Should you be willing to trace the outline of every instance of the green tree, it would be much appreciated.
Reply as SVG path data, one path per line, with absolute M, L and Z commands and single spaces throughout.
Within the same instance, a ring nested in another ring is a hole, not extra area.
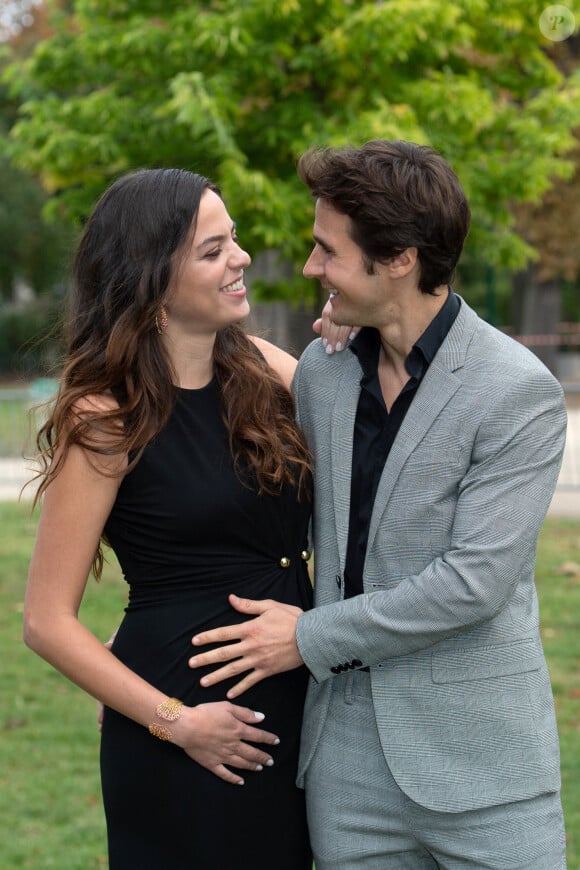
M 578 245 L 578 236 L 580 232 L 580 126 L 575 131 L 576 138 L 575 147 L 568 157 L 574 162 L 574 170 L 570 177 L 555 179 L 553 186 L 544 193 L 540 201 L 517 204 L 514 210 L 517 230 L 535 249 L 535 260 L 513 275 L 512 296 L 512 320 L 515 332 L 529 336 L 549 336 L 554 340 L 559 335 L 561 320 L 566 318 L 566 293 L 561 292 L 566 285 L 571 289 L 574 281 L 580 278 L 580 249 Z M 580 38 L 578 36 L 551 45 L 548 53 L 559 69 L 568 76 L 580 68 Z M 541 337 L 538 344 L 532 346 L 533 350 L 554 373 L 558 374 L 561 367 L 561 346 Z M 568 309 L 568 319 L 579 319 L 577 305 Z
M 47 221 L 43 214 L 48 195 L 38 180 L 29 172 L 12 164 L 5 155 L 0 154 L 0 299 L 10 299 L 18 282 L 23 282 L 38 293 L 45 293 L 61 283 L 68 266 L 68 256 L 73 236 L 70 225 L 62 220 Z M 42 15 L 40 19 L 40 28 L 32 13 L 40 4 L 40 0 L 16 0 L 7 3 L 0 0 L 0 41 L 6 42 L 0 51 L 0 70 L 5 68 L 9 60 L 21 63 L 34 45 L 43 37 Z M 0 83 L 0 145 L 5 144 L 8 131 L 16 119 L 18 102 L 10 97 L 6 85 Z
M 50 195 L 51 210 L 79 219 L 86 215 L 99 192 L 118 174 L 139 166 L 184 166 L 209 175 L 221 185 L 244 242 L 254 254 L 273 247 L 297 264 L 302 261 L 312 229 L 308 197 L 295 176 L 295 161 L 310 144 L 359 143 L 374 137 L 403 138 L 433 144 L 450 160 L 466 187 L 475 214 L 469 244 L 478 257 L 498 266 L 522 267 L 531 255 L 531 248 L 514 230 L 513 203 L 539 200 L 554 178 L 573 171 L 565 156 L 575 141 L 571 132 L 580 108 L 579 73 L 566 77 L 548 56 L 538 23 L 544 0 L 383 0 L 243 0 L 200 2 L 169 0 L 77 0 L 55 21 L 56 35 L 39 43 L 30 60 L 11 66 L 6 79 L 21 106 L 19 119 L 12 128 L 9 154 L 20 166 L 37 175 Z
M 0 158 L 0 298 L 10 299 L 17 281 L 22 281 L 39 294 L 54 290 L 56 285 L 61 283 L 68 267 L 68 256 L 72 242 L 71 226 L 57 222 L 44 220 L 43 211 L 46 201 L 46 195 L 36 179 L 10 165 L 6 159 Z

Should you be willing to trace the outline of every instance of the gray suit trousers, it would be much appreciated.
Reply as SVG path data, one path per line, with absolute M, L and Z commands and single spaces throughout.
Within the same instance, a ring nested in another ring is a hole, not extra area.
M 308 815 L 317 870 L 445 870 L 566 870 L 565 838 L 559 792 L 546 793 L 530 799 L 459 813 L 438 812 L 419 805 L 403 793 L 392 776 L 384 756 L 377 729 L 368 673 L 356 671 L 334 679 L 326 727 L 306 776 Z

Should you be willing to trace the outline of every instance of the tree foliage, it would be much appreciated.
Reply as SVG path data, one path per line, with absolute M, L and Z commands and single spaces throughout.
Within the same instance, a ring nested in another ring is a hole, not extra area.
M 36 174 L 50 194 L 52 212 L 82 219 L 102 189 L 118 174 L 141 166 L 182 166 L 208 175 L 220 184 L 245 244 L 254 253 L 274 247 L 299 264 L 311 235 L 311 207 L 295 172 L 296 158 L 310 145 L 362 143 L 371 138 L 402 138 L 435 145 L 455 167 L 469 195 L 474 216 L 469 245 L 493 265 L 520 267 L 530 255 L 530 246 L 514 232 L 513 203 L 540 200 L 554 177 L 564 177 L 574 169 L 565 156 L 575 142 L 572 131 L 580 110 L 580 76 L 565 77 L 548 55 L 537 21 L 546 4 L 537 0 L 378 0 L 210 0 L 76 0 L 57 18 L 55 35 L 39 44 L 29 61 L 12 65 L 6 79 L 21 106 L 19 120 L 13 125 L 8 153 L 22 167 Z
M 519 204 L 515 209 L 517 231 L 536 248 L 537 256 L 533 277 L 540 283 L 551 282 L 562 278 L 571 281 L 580 278 L 580 246 L 578 242 L 580 231 L 580 125 L 575 132 L 576 139 L 574 152 L 569 156 L 574 159 L 574 170 L 569 177 L 558 178 L 542 197 L 540 201 Z M 567 77 L 580 68 L 580 36 L 554 45 L 549 53 L 557 66 Z
M 17 281 L 22 281 L 39 293 L 52 291 L 66 273 L 73 235 L 70 227 L 62 222 L 43 220 L 43 211 L 47 196 L 36 180 L 27 173 L 16 169 L 0 157 L 0 298 L 10 298 Z
M 60 221 L 47 221 L 43 215 L 47 195 L 36 177 L 10 163 L 6 156 L 0 155 L 0 299 L 10 299 L 18 282 L 22 282 L 40 293 L 53 290 L 56 284 L 61 283 L 66 273 L 73 236 L 70 225 Z M 0 69 L 6 65 L 8 58 L 21 60 L 33 45 L 46 36 L 46 24 L 42 13 L 35 18 L 31 12 L 39 12 L 40 0 L 16 0 L 7 3 L 0 0 L 0 40 L 10 41 L 10 47 L 6 44 L 0 54 Z M 0 83 L 0 143 L 17 116 L 18 103 L 10 98 L 6 86 Z

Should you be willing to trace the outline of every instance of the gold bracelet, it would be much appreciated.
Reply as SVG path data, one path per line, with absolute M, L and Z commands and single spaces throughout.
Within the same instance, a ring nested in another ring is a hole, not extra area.
M 148 727 L 149 732 L 154 736 L 163 741 L 171 741 L 173 736 L 171 732 L 167 727 L 155 723 L 151 723 Z
M 183 705 L 183 702 L 175 698 L 168 698 L 159 704 L 156 709 L 157 716 L 163 720 L 172 722 L 179 719 Z

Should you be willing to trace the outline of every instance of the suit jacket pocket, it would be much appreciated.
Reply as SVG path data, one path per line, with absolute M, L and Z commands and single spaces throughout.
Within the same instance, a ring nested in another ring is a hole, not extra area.
M 543 666 L 544 658 L 542 653 L 539 649 L 536 641 L 530 639 L 517 642 L 486 647 L 462 648 L 432 653 L 431 669 L 433 683 L 450 683 L 471 681 L 511 675 L 539 670 Z

